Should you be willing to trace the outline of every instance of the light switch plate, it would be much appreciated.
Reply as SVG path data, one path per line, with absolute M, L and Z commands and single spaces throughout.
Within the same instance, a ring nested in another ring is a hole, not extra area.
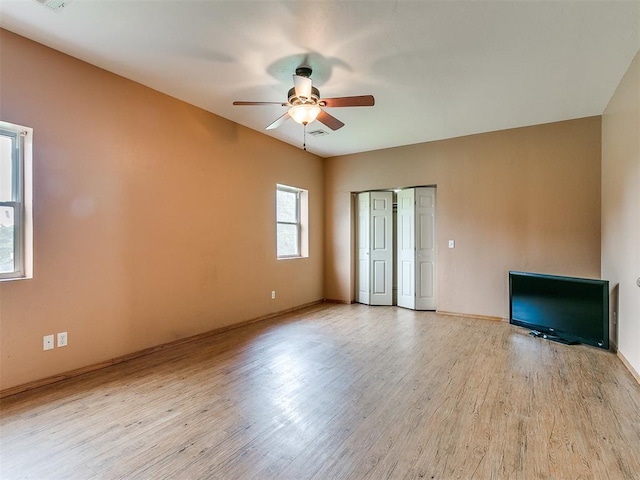
M 449 240 L 448 242 L 448 246 L 450 249 L 455 248 L 455 240 Z

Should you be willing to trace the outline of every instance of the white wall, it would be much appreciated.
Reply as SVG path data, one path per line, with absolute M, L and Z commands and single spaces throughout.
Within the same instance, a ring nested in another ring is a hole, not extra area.
M 637 377 L 640 370 L 640 288 L 635 284 L 640 275 L 640 51 L 621 81 L 603 115 L 602 132 L 602 249 L 601 269 L 603 278 L 608 279 L 612 290 L 612 310 L 617 312 L 617 335 L 614 331 L 613 340 L 617 342 L 619 353 L 634 370 Z

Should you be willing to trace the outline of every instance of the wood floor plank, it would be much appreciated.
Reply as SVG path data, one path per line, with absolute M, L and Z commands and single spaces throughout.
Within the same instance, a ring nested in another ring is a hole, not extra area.
M 616 479 L 640 479 L 640 386 L 613 353 L 586 346 L 565 346 L 529 336 L 526 330 L 501 322 L 385 307 L 325 304 L 206 337 L 53 385 L 0 400 L 0 479 L 315 479 Z

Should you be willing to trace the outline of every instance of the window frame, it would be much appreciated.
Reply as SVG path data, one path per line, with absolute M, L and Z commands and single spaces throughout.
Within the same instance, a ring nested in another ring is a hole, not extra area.
M 8 207 L 13 209 L 13 253 L 14 271 L 0 273 L 0 281 L 23 279 L 32 277 L 32 238 L 31 223 L 31 151 L 32 129 L 0 121 L 0 135 L 12 139 L 11 161 L 12 165 L 12 198 L 8 200 L 0 200 L 0 207 Z
M 304 189 L 287 185 L 280 184 L 276 184 L 276 202 L 275 206 L 276 228 L 276 255 L 277 259 L 289 259 L 304 258 L 308 257 L 308 240 L 307 236 L 308 210 L 308 191 Z M 296 253 L 289 255 L 282 255 L 278 254 L 278 229 L 279 225 L 284 225 L 295 226 L 296 230 Z M 278 191 L 296 194 L 296 206 L 295 211 L 296 222 L 286 221 L 280 221 L 278 217 Z

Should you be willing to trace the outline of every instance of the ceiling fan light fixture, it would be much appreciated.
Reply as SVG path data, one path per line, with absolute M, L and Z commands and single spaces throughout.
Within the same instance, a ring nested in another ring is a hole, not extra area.
M 337 107 L 353 107 L 374 106 L 375 102 L 373 95 L 366 95 L 330 98 L 321 98 L 319 90 L 313 86 L 310 76 L 312 72 L 311 67 L 303 65 L 297 68 L 293 76 L 294 86 L 288 90 L 287 101 L 282 103 L 271 101 L 234 101 L 232 105 L 272 105 L 277 104 L 283 107 L 288 107 L 287 112 L 265 128 L 269 130 L 276 129 L 290 118 L 305 127 L 305 139 L 306 137 L 306 126 L 316 120 L 333 131 L 342 128 L 345 124 L 335 117 L 326 112 L 324 108 Z
M 315 121 L 319 114 L 321 109 L 318 105 L 312 104 L 301 104 L 299 105 L 295 105 L 290 108 L 288 112 L 289 116 L 295 120 L 298 124 L 306 125 Z

